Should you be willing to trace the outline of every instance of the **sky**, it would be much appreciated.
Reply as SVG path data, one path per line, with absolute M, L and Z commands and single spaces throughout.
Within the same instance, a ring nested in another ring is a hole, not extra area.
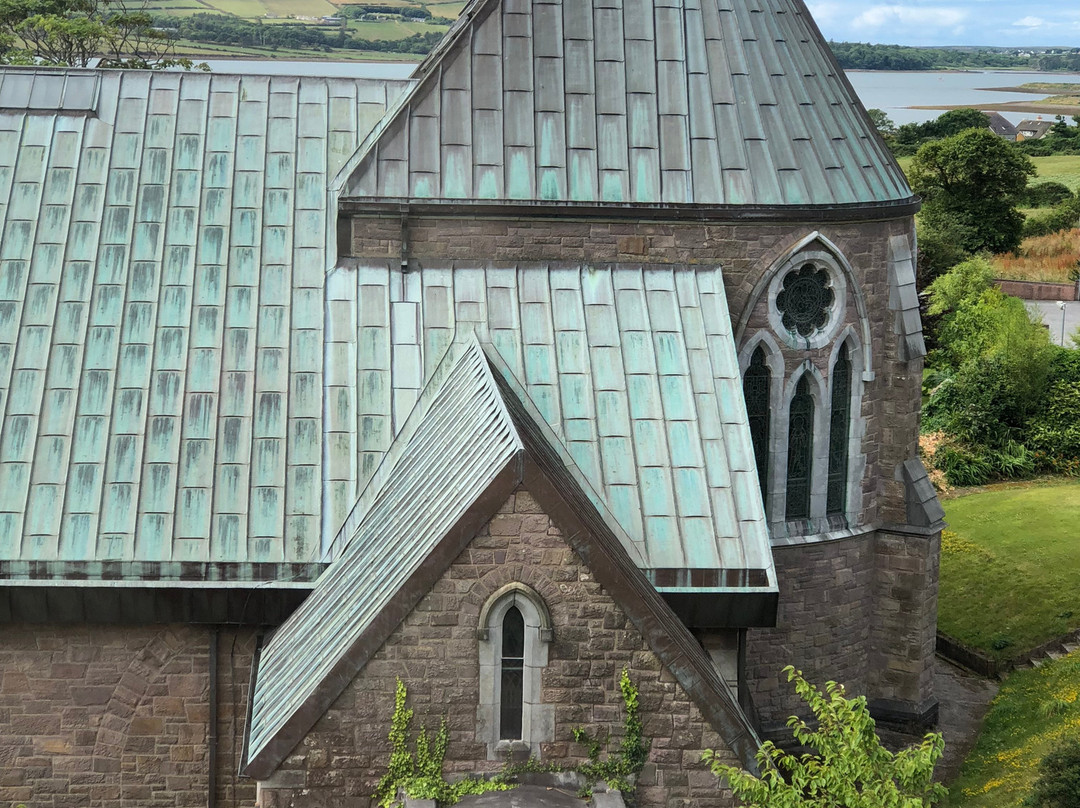
M 1074 1 L 1017 0 L 901 0 L 894 2 L 875 3 L 871 0 L 807 0 L 807 4 L 825 36 L 831 40 L 911 45 L 1064 46 L 1080 47 L 1080 4 Z

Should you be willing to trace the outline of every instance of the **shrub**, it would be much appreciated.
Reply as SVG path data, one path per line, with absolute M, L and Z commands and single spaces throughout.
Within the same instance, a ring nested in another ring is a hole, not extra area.
M 787 722 L 797 742 L 815 753 L 797 756 L 779 750 L 771 741 L 764 742 L 756 756 L 762 774 L 759 778 L 736 767 L 722 764 L 715 753 L 707 750 L 704 757 L 714 774 L 725 779 L 739 801 L 751 808 L 927 808 L 947 794 L 944 787 L 933 782 L 933 770 L 945 747 L 940 734 L 928 734 L 920 744 L 893 754 L 881 746 L 864 697 L 847 699 L 842 685 L 828 681 L 824 694 L 803 678 L 802 673 L 789 666 L 785 671 L 800 697 L 810 706 L 816 720 L 816 728 L 794 716 Z
M 955 444 L 941 444 L 934 454 L 934 465 L 945 474 L 947 482 L 951 485 L 964 487 L 984 484 L 990 480 L 993 474 L 993 467 L 985 456 L 968 450 Z
M 1080 740 L 1071 739 L 1051 751 L 1039 764 L 1039 777 L 1036 782 L 1032 793 L 1025 802 L 1029 805 L 1038 808 L 1080 808 Z
M 1034 216 L 1025 220 L 1022 232 L 1023 238 L 1041 237 L 1080 226 L 1080 197 L 1072 197 L 1055 206 L 1049 211 L 1038 216 Z
M 1072 191 L 1062 183 L 1050 181 L 1030 185 L 1018 196 L 1018 203 L 1023 207 L 1036 208 L 1053 207 L 1074 197 Z

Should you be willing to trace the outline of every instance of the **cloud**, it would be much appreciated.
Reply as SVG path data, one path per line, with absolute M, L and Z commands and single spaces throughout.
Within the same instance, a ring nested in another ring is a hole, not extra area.
M 1021 27 L 1030 29 L 1041 28 L 1046 24 L 1044 19 L 1033 16 L 1028 16 L 1014 22 L 1013 26 Z
M 890 26 L 931 26 L 949 28 L 955 28 L 963 23 L 968 17 L 968 12 L 964 9 L 949 7 L 916 7 L 897 5 L 880 5 L 868 8 L 856 17 L 852 24 L 854 28 L 871 29 L 878 29 Z

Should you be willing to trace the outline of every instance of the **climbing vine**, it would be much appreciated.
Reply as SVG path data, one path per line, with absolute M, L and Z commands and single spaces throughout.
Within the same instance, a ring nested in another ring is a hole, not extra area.
M 622 791 L 632 791 L 630 778 L 639 774 L 647 760 L 650 743 L 644 738 L 643 725 L 640 715 L 639 691 L 630 678 L 628 671 L 625 667 L 620 674 L 619 685 L 626 712 L 624 723 L 624 734 L 618 751 L 610 754 L 605 759 L 601 759 L 601 752 L 608 739 L 593 738 L 584 728 L 578 727 L 572 730 L 573 739 L 587 748 L 588 762 L 579 767 L 578 771 L 586 777 L 594 781 L 604 780 L 612 787 Z
M 441 806 L 453 806 L 465 795 L 513 788 L 501 776 L 493 779 L 467 778 L 451 783 L 446 781 L 442 771 L 449 740 L 448 728 L 444 718 L 433 738 L 429 738 L 426 730 L 422 728 L 414 744 L 415 752 L 409 749 L 409 727 L 415 711 L 406 706 L 407 688 L 399 678 L 396 684 L 394 711 L 388 736 L 392 748 L 386 774 L 380 779 L 373 797 L 380 808 L 394 808 L 401 805 L 400 794 L 417 799 L 434 799 Z

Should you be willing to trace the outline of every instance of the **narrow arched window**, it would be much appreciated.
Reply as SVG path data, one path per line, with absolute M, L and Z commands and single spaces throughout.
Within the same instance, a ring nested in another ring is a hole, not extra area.
M 829 462 L 826 511 L 828 515 L 843 513 L 846 509 L 849 441 L 851 413 L 851 400 L 852 368 L 847 344 L 841 347 L 833 371 L 833 384 L 831 404 Z
M 759 346 L 754 352 L 743 380 L 744 399 L 747 407 L 749 426 L 761 491 L 765 497 L 768 491 L 768 471 L 770 420 L 770 399 L 771 374 L 767 365 L 763 348 Z
M 812 470 L 814 404 L 807 377 L 805 373 L 798 383 L 789 407 L 789 422 L 786 503 L 786 520 L 808 519 L 810 515 L 811 474 Z
M 500 728 L 499 737 L 503 740 L 516 740 L 522 738 L 524 657 L 525 651 L 525 626 L 523 616 L 516 606 L 511 606 L 505 613 L 502 623 L 502 638 L 500 692 Z

